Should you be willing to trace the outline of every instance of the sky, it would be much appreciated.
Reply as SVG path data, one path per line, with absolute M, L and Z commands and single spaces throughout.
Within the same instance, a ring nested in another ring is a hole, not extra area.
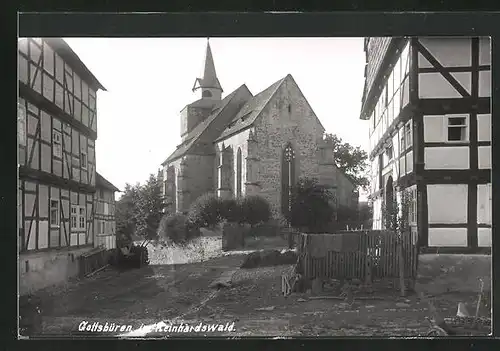
M 196 77 L 202 77 L 207 38 L 64 38 L 81 59 L 108 91 L 98 91 L 97 105 L 98 115 L 98 138 L 96 142 L 97 171 L 122 190 L 126 183 L 144 182 L 151 173 L 156 173 L 163 162 L 180 142 L 180 111 L 188 104 L 200 98 L 191 91 Z M 219 80 L 224 90 L 223 97 L 244 83 L 254 95 L 288 74 L 292 75 L 328 133 L 334 133 L 350 144 L 368 149 L 368 122 L 359 119 L 364 79 L 365 57 L 362 38 L 210 38 L 210 43 Z

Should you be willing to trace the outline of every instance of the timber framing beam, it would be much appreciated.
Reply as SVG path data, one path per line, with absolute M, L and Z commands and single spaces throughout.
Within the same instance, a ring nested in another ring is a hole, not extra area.
M 58 118 L 65 123 L 71 126 L 76 130 L 90 137 L 91 139 L 96 140 L 97 138 L 97 133 L 90 128 L 86 126 L 58 107 L 58 106 L 44 98 L 43 96 L 35 91 L 27 85 L 19 81 L 19 95 L 32 103 L 37 105 L 41 109 Z
M 24 180 L 28 179 L 41 182 L 44 184 L 50 185 L 77 192 L 81 192 L 89 194 L 95 193 L 96 189 L 94 186 L 89 185 L 80 183 L 76 181 L 62 178 L 53 174 L 48 173 L 30 168 L 25 166 L 19 166 L 19 178 Z

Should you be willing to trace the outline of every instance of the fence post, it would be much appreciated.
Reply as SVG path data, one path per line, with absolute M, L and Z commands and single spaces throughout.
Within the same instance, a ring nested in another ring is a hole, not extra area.
M 406 296 L 406 290 L 404 276 L 404 263 L 405 263 L 404 259 L 402 243 L 402 237 L 398 235 L 397 240 L 397 244 L 399 260 L 399 267 L 400 293 L 402 297 Z

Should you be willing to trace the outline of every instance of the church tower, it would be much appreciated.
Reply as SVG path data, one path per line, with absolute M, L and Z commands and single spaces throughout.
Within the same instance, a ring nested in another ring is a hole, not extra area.
M 200 94 L 199 99 L 194 102 L 187 105 L 181 112 L 181 136 L 183 143 L 189 138 L 189 134 L 193 129 L 207 118 L 211 113 L 214 106 L 221 101 L 221 97 L 223 90 L 217 77 L 212 53 L 208 39 L 207 40 L 207 44 L 206 51 L 203 74 L 203 78 L 196 78 L 192 91 Z
M 203 76 L 202 78 L 196 78 L 193 88 L 193 92 L 199 91 L 201 94 L 200 98 L 205 99 L 217 100 L 221 100 L 221 97 L 223 90 L 217 77 L 214 62 L 210 45 L 208 38 L 207 43 L 205 59 L 204 67 Z

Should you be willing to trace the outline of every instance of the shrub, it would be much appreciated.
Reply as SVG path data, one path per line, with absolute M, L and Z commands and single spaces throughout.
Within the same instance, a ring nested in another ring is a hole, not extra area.
M 332 203 L 333 195 L 326 187 L 318 184 L 317 179 L 301 178 L 297 184 L 292 190 L 292 198 L 291 221 L 292 226 L 296 228 L 307 228 L 308 231 L 321 231 L 331 223 L 334 217 L 335 211 Z M 290 214 L 288 212 L 286 216 L 289 221 Z
M 199 229 L 196 225 L 191 222 L 187 216 L 183 214 L 178 213 L 165 216 L 161 219 L 159 228 L 158 233 L 159 237 L 164 241 L 170 241 L 174 243 L 183 243 L 191 239 L 200 235 Z
M 241 202 L 241 210 L 242 222 L 250 224 L 252 226 L 262 223 L 268 222 L 271 217 L 271 209 L 268 201 L 263 198 L 259 196 L 249 196 L 244 198 Z
M 234 199 L 226 199 L 221 201 L 220 202 L 220 206 L 219 210 L 220 218 L 224 219 L 229 222 L 233 222 L 238 223 L 242 222 L 241 207 L 241 203 Z
M 192 204 L 189 209 L 188 214 L 189 221 L 199 227 L 212 227 L 220 223 L 221 219 L 220 211 L 221 207 L 221 200 L 214 195 L 208 193 L 197 198 Z

